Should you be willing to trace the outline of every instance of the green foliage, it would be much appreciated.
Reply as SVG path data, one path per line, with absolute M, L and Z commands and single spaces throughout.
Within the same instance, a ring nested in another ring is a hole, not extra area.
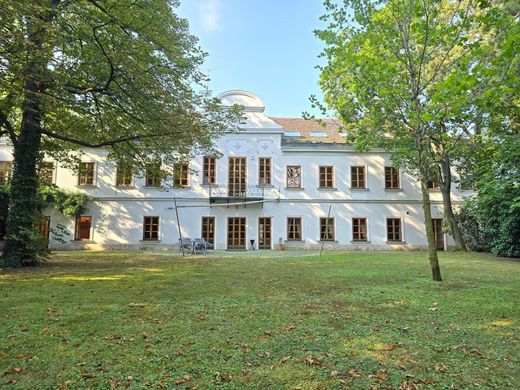
M 439 253 L 448 273 L 445 282 L 433 288 L 423 264 L 423 252 L 366 252 L 328 253 L 321 257 L 288 252 L 233 254 L 181 257 L 180 253 L 104 252 L 59 252 L 52 256 L 49 267 L 17 271 L 5 270 L 0 287 L 2 306 L 9 309 L 0 322 L 0 333 L 3 337 L 0 364 L 3 384 L 15 379 L 14 389 L 106 389 L 112 387 L 134 389 L 154 388 L 177 389 L 369 389 L 375 386 L 380 389 L 514 389 L 520 381 L 520 343 L 516 342 L 519 332 L 520 264 L 477 253 Z
M 61 189 L 55 185 L 44 185 L 39 187 L 39 192 L 38 194 L 41 199 L 42 204 L 42 208 L 47 207 L 52 207 L 65 216 L 76 217 L 85 213 L 88 202 L 93 200 L 93 198 L 83 193 L 67 191 Z
M 9 200 L 9 190 L 7 186 L 0 186 L 0 241 L 4 237 L 6 230 L 7 218 L 8 214 Z

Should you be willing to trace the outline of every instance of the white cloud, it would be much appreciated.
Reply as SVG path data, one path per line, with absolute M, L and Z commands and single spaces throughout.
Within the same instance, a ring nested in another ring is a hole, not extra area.
M 199 11 L 202 27 L 207 31 L 213 31 L 220 30 L 222 27 L 220 19 L 221 4 L 221 0 L 202 0 L 199 7 Z

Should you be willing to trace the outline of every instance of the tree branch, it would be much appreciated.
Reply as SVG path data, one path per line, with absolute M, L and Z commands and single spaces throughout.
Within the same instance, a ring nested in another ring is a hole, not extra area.
M 12 125 L 5 114 L 4 113 L 0 111 L 0 124 L 4 127 L 4 131 L 0 133 L 2 136 L 6 134 L 10 136 L 9 137 L 12 143 L 15 144 L 17 143 L 17 140 L 15 131 Z

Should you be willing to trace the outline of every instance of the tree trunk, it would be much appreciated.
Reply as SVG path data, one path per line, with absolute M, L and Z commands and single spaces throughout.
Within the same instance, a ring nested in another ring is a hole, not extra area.
M 34 240 L 35 234 L 34 222 L 38 209 L 37 189 L 38 185 L 36 166 L 39 155 L 41 140 L 41 110 L 42 70 L 46 64 L 42 55 L 43 37 L 42 20 L 36 17 L 28 18 L 28 43 L 27 55 L 29 59 L 24 70 L 24 101 L 22 105 L 22 119 L 18 139 L 13 145 L 14 157 L 13 177 L 11 182 L 9 211 L 7 220 L 6 239 L 2 261 L 3 265 L 13 267 L 37 265 L 38 249 Z
M 25 84 L 25 100 L 23 106 L 23 116 L 18 141 L 14 147 L 14 165 L 10 196 L 10 206 L 7 223 L 7 238 L 4 249 L 3 260 L 4 265 L 12 267 L 36 265 L 37 261 L 36 248 L 31 244 L 34 239 L 34 219 L 38 209 L 37 190 L 38 184 L 36 169 L 41 140 L 40 125 L 40 101 L 37 84 L 32 79 L 28 79 Z
M 450 162 L 448 157 L 445 157 L 441 162 L 441 176 L 440 185 L 443 201 L 444 216 L 446 217 L 452 235 L 454 239 L 456 251 L 466 251 L 466 245 L 461 231 L 455 216 L 451 200 L 451 185 L 452 179 Z
M 426 236 L 428 245 L 429 257 L 432 273 L 432 279 L 435 281 L 442 281 L 440 267 L 436 247 L 433 227 L 433 223 L 431 215 L 431 208 L 429 192 L 428 187 L 428 176 L 422 172 L 421 177 L 421 189 L 423 204 L 423 208 L 425 224 Z

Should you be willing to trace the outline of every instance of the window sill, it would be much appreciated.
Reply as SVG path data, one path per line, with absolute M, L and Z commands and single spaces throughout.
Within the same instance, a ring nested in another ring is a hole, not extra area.
M 353 240 L 349 242 L 352 244 L 371 244 L 371 241 L 365 240 Z
M 161 243 L 161 240 L 141 240 L 138 242 L 143 243 Z
M 72 240 L 71 241 L 71 242 L 76 243 L 95 243 L 95 241 L 90 239 L 74 239 Z
M 320 191 L 337 191 L 337 188 L 333 187 L 318 187 L 317 190 Z
M 193 188 L 190 186 L 173 186 L 172 189 L 175 190 L 188 190 Z
M 98 186 L 96 185 L 81 185 L 79 184 L 75 186 L 78 188 L 98 188 Z
M 404 241 L 386 241 L 385 243 L 388 245 L 406 245 L 406 242 Z
M 144 186 L 144 189 L 146 189 L 159 190 L 163 187 L 159 186 Z
M 270 184 L 260 185 L 260 184 L 255 187 L 260 188 L 274 188 L 274 185 Z
M 138 188 L 134 185 L 116 185 L 115 188 L 120 190 L 129 189 L 134 189 Z
M 305 243 L 305 240 L 285 240 L 284 243 L 288 244 L 293 243 Z
M 218 184 L 202 183 L 201 186 L 204 187 L 218 187 Z
M 334 240 L 320 240 L 317 242 L 322 243 L 329 243 L 338 244 L 338 241 Z
M 358 192 L 369 191 L 369 189 L 367 188 L 350 188 L 349 187 L 350 191 Z
M 385 188 L 385 190 L 384 188 L 385 192 L 401 192 L 404 190 L 401 188 Z
M 304 191 L 304 188 L 302 187 L 286 187 L 283 189 L 290 191 Z

